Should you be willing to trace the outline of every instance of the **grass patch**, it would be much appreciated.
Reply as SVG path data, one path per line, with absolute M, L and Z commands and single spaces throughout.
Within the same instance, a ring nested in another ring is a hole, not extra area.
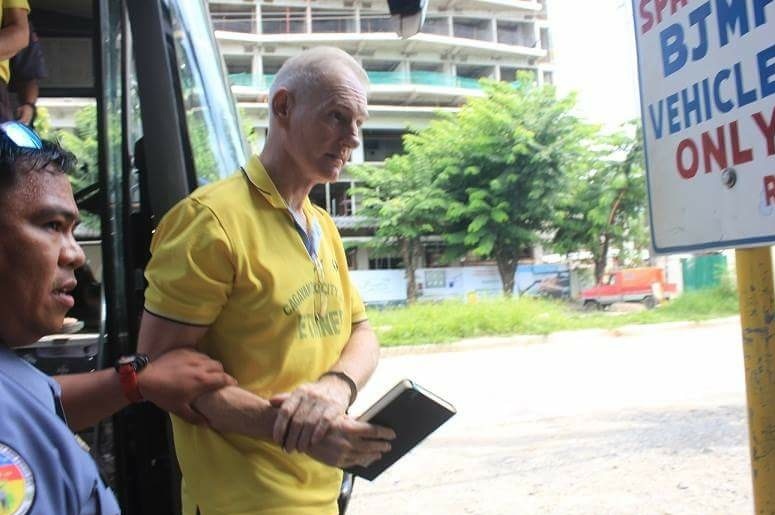
M 598 328 L 616 328 L 624 325 L 657 323 L 686 320 L 696 321 L 734 315 L 738 313 L 738 301 L 736 292 L 732 286 L 724 285 L 717 288 L 686 293 L 672 301 L 652 310 L 634 313 L 618 314 L 604 312 L 588 313 L 580 311 L 577 307 L 566 303 L 526 297 L 515 299 L 486 299 L 474 304 L 466 304 L 460 301 L 448 301 L 437 303 L 421 303 L 411 306 L 369 311 L 369 318 L 383 346 L 409 345 L 450 342 L 465 338 L 485 336 L 525 334 L 542 335 L 559 331 Z

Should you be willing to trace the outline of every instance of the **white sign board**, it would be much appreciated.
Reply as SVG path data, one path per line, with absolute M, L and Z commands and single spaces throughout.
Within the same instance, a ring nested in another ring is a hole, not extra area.
M 665 253 L 764 245 L 775 242 L 775 0 L 633 0 L 633 6 L 638 57 L 652 236 L 656 252 Z

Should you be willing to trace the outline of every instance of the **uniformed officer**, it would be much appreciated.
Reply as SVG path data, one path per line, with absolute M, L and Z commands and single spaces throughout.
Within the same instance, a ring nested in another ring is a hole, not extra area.
M 69 292 L 75 287 L 74 270 L 85 262 L 84 253 L 75 241 L 73 231 L 78 221 L 78 212 L 65 171 L 73 167 L 73 156 L 53 143 L 45 142 L 18 121 L 0 124 L 0 288 L 4 292 L 0 304 L 0 459 L 0 514 L 92 514 L 111 515 L 120 513 L 116 500 L 101 480 L 94 461 L 79 445 L 65 421 L 59 384 L 17 357 L 11 349 L 17 346 L 29 344 L 61 327 L 66 312 L 72 307 L 73 299 Z
M 145 355 L 123 356 L 116 365 L 116 369 L 49 378 L 15 356 L 11 349 L 33 343 L 43 336 L 60 331 L 66 313 L 74 305 L 75 270 L 85 262 L 84 254 L 72 234 L 80 219 L 66 172 L 74 167 L 74 156 L 54 143 L 43 141 L 30 129 L 18 122 L 0 123 L 0 300 L 0 515 L 33 513 L 65 515 L 86 513 L 119 514 L 114 496 L 104 486 L 90 457 L 79 446 L 70 430 L 87 428 L 132 402 L 148 400 L 192 423 L 204 423 L 204 419 L 190 404 L 204 392 L 235 384 L 235 380 L 224 372 L 221 364 L 198 352 L 179 350 L 176 356 L 164 356 L 150 363 Z

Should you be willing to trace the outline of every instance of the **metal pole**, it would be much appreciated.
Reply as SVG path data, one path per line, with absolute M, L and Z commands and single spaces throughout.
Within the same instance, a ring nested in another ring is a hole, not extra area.
M 773 294 L 772 251 L 768 246 L 749 249 L 736 249 L 736 262 L 745 366 L 750 446 L 755 514 L 775 514 L 775 348 L 775 300 Z

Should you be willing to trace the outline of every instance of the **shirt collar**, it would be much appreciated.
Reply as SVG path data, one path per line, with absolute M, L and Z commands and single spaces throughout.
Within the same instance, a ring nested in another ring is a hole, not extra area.
M 286 202 L 280 194 L 265 168 L 256 155 L 252 155 L 243 169 L 244 172 L 253 186 L 261 193 L 270 205 L 276 208 L 287 210 L 288 208 Z M 304 200 L 303 210 L 309 215 L 313 211 L 309 197 Z
M 58 382 L 47 376 L 16 355 L 14 351 L 4 345 L 0 344 L 0 372 L 26 390 L 33 396 L 53 411 L 55 409 L 54 398 L 61 396 L 61 388 Z

